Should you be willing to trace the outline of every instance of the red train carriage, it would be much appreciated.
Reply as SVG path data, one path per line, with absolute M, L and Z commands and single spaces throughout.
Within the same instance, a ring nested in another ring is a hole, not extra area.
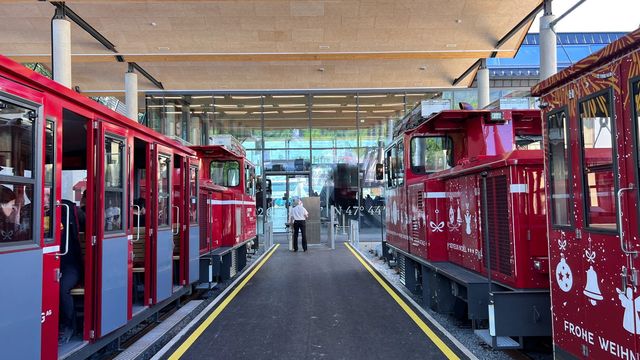
M 532 91 L 536 96 L 541 96 L 544 124 L 546 168 L 548 172 L 547 193 L 549 245 L 554 346 L 556 358 L 607 358 L 640 359 L 640 300 L 638 284 L 639 254 L 639 176 L 640 56 L 640 28 L 565 70 L 538 84 Z
M 195 152 L 60 85 L 4 57 L 0 57 L 0 261 L 2 295 L 0 302 L 0 346 L 4 358 L 36 358 L 53 359 L 70 355 L 84 357 L 113 340 L 164 306 L 190 290 L 190 284 L 198 279 L 199 237 L 197 184 L 199 165 Z
M 519 347 L 523 343 L 513 341 L 510 337 L 541 336 L 550 335 L 549 303 L 545 225 L 543 161 L 539 147 L 541 138 L 540 115 L 538 110 L 470 111 L 443 111 L 425 119 L 418 108 L 406 118 L 394 143 L 386 150 L 387 206 L 387 244 L 396 254 L 405 285 L 412 291 L 422 291 L 425 305 L 442 312 L 464 312 L 476 327 L 488 319 L 489 330 L 478 329 L 477 333 L 495 348 Z
M 208 213 L 213 214 L 212 225 L 205 236 L 205 240 L 200 243 L 200 253 L 204 256 L 201 262 L 202 270 L 202 281 L 212 281 L 214 276 L 224 279 L 232 276 L 245 266 L 247 245 L 256 240 L 257 223 L 255 189 L 255 167 L 246 157 L 246 153 L 241 144 L 230 135 L 218 135 L 210 138 L 210 145 L 192 147 L 197 153 L 202 162 L 201 183 L 201 193 L 207 198 L 207 205 L 211 207 Z

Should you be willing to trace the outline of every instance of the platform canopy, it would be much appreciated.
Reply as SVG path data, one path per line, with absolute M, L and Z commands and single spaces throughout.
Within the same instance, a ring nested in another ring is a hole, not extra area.
M 294 0 L 140 1 L 125 0 L 93 1 L 65 1 L 66 6 L 115 46 L 115 51 L 110 50 L 77 25 L 72 23 L 73 85 L 88 93 L 119 93 L 124 91 L 123 73 L 127 70 L 127 62 L 135 62 L 168 90 L 246 90 L 444 88 L 470 85 L 475 73 L 474 66 L 480 58 L 514 56 L 542 2 L 538 0 L 334 0 L 299 1 Z M 56 8 L 55 3 L 30 1 L 3 1 L 0 16 L 0 53 L 23 63 L 40 63 L 50 67 L 50 22 Z M 157 90 L 158 86 L 140 76 L 140 90 Z

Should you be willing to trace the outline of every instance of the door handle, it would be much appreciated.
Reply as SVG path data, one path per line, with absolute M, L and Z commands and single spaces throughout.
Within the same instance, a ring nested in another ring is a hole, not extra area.
M 619 230 L 620 245 L 621 249 L 625 254 L 629 255 L 633 255 L 638 254 L 638 251 L 634 251 L 627 249 L 624 240 L 624 234 L 622 218 L 622 196 L 623 192 L 633 190 L 634 188 L 633 184 L 630 184 L 629 187 L 619 189 L 617 192 L 618 208 L 617 214 Z
M 176 231 L 171 233 L 174 235 L 178 235 L 180 231 L 180 208 L 177 206 L 174 205 L 171 207 L 176 208 Z
M 134 242 L 138 242 L 140 238 L 140 225 L 141 209 L 139 205 L 133 205 L 131 206 L 137 208 L 137 212 L 138 214 L 136 227 L 137 229 L 136 240 L 134 240 Z
M 65 244 L 65 251 L 62 253 L 57 253 L 56 256 L 65 256 L 69 251 L 69 233 L 70 213 L 70 207 L 66 204 L 62 203 L 58 201 L 56 205 L 59 206 L 63 206 L 66 208 L 66 212 L 67 216 L 66 215 L 65 231 L 65 235 L 66 239 Z

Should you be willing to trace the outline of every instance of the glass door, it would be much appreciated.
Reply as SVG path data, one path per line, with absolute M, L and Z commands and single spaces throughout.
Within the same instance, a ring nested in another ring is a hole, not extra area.
M 272 175 L 267 175 L 267 181 L 271 181 L 272 201 L 272 206 L 268 209 L 267 214 L 273 225 L 273 233 L 279 233 L 286 232 L 286 225 L 288 221 L 288 217 L 289 209 L 294 199 L 305 198 L 309 196 L 310 180 L 309 174 L 294 174 Z

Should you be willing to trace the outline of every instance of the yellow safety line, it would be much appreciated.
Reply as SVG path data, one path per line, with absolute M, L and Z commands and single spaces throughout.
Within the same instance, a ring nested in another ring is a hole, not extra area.
M 272 255 L 279 246 L 281 244 L 277 244 L 246 277 L 224 300 L 207 318 L 180 346 L 169 358 L 171 360 L 176 360 L 181 358 L 181 357 L 193 344 L 211 324 L 217 317 L 221 313 L 240 291 L 265 263 Z
M 368 271 L 377 281 L 409 316 L 418 326 L 440 350 L 448 359 L 452 360 L 454 359 L 459 360 L 460 358 L 445 344 L 413 310 L 396 292 L 392 290 L 390 286 L 374 271 L 348 243 L 345 243 L 345 245 Z

